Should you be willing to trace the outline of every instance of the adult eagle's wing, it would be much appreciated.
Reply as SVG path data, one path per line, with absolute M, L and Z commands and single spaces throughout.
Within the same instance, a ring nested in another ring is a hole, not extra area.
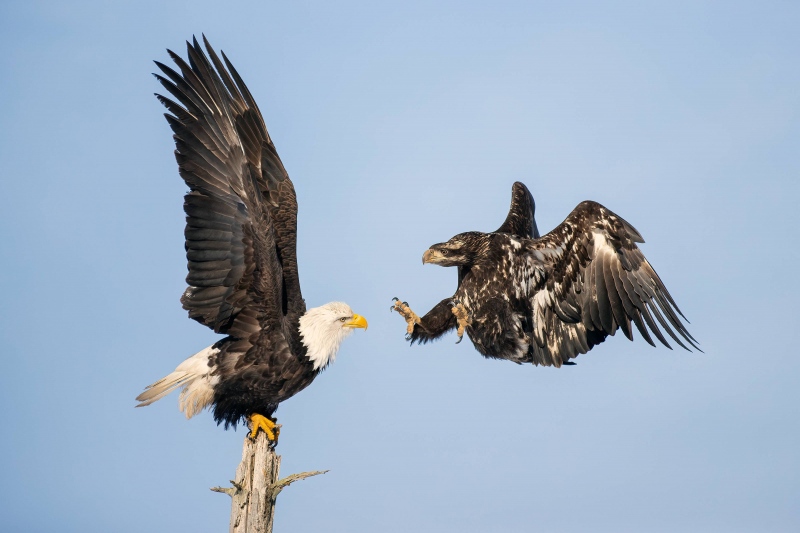
M 667 289 L 635 243 L 644 241 L 639 233 L 627 222 L 598 203 L 587 201 L 578 205 L 563 223 L 542 238 L 532 242 L 532 255 L 543 267 L 543 274 L 532 293 L 533 328 L 531 345 L 535 364 L 560 366 L 581 353 L 585 353 L 621 328 L 626 336 L 632 340 L 632 321 L 648 343 L 655 346 L 648 329 L 666 346 L 671 348 L 659 328 L 657 322 L 677 344 L 688 350 L 686 344 L 698 350 L 695 339 L 688 332 L 677 315 L 683 316 Z
M 156 95 L 170 113 L 165 115 L 173 131 L 180 174 L 190 188 L 184 203 L 187 223 L 185 231 L 188 266 L 187 288 L 181 300 L 190 317 L 221 333 L 245 340 L 272 324 L 271 331 L 285 331 L 287 323 L 297 320 L 306 308 L 300 291 L 296 260 L 296 221 L 297 205 L 293 186 L 270 139 L 260 112 L 247 88 L 224 54 L 225 67 L 204 37 L 210 61 L 196 40 L 187 44 L 188 64 L 173 52 L 168 51 L 181 73 L 161 63 L 156 63 L 165 76 L 155 75 L 163 86 L 177 101 Z

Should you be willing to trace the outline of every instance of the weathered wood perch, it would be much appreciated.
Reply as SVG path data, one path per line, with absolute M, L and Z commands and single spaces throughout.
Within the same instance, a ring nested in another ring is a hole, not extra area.
M 283 479 L 278 480 L 281 457 L 269 446 L 267 437 L 263 432 L 259 432 L 255 440 L 245 437 L 243 448 L 242 460 L 236 471 L 235 480 L 231 480 L 233 487 L 212 487 L 212 491 L 227 493 L 232 497 L 231 515 L 229 533 L 272 533 L 276 499 L 281 490 L 295 481 L 328 472 L 322 471 L 304 472 L 290 475 Z

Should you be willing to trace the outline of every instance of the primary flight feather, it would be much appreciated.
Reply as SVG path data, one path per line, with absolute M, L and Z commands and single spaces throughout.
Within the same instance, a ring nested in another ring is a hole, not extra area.
M 632 341 L 634 326 L 648 343 L 655 345 L 650 333 L 666 346 L 671 347 L 661 329 L 681 347 L 697 349 L 696 342 L 681 321 L 682 314 L 661 280 L 637 246 L 644 239 L 628 222 L 596 202 L 587 201 L 579 204 L 561 224 L 541 238 L 534 219 L 534 200 L 524 183 L 513 184 L 511 208 L 504 224 L 493 233 L 469 232 L 458 234 L 446 242 L 433 245 L 423 254 L 423 263 L 458 267 L 458 286 L 454 295 L 443 300 L 421 318 L 397 298 L 392 308 L 406 318 L 408 337 L 411 342 L 427 343 L 456 328 L 460 340 L 465 331 L 481 355 L 517 362 L 559 367 L 603 341 L 619 329 Z
M 340 301 L 307 310 L 300 288 L 296 253 L 297 205 L 294 188 L 267 131 L 261 112 L 237 71 L 223 53 L 221 61 L 204 36 L 206 55 L 196 39 L 187 44 L 188 61 L 168 51 L 178 70 L 156 61 L 162 73 L 154 75 L 171 96 L 155 95 L 170 113 L 164 114 L 174 134 L 179 172 L 189 188 L 184 204 L 186 216 L 185 243 L 189 274 L 181 301 L 189 316 L 226 337 L 181 363 L 174 372 L 151 385 L 137 397 L 139 407 L 153 403 L 178 388 L 182 389 L 178 405 L 188 418 L 211 406 L 215 420 L 227 427 L 249 419 L 253 437 L 260 427 L 274 443 L 280 430 L 272 416 L 280 403 L 305 388 L 333 361 L 342 341 L 356 328 L 367 328 L 366 320 Z

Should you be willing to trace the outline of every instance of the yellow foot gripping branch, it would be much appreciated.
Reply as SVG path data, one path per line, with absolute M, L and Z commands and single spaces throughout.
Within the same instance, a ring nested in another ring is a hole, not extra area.
M 255 439 L 259 429 L 262 429 L 266 434 L 271 443 L 277 444 L 281 426 L 274 421 L 262 415 L 254 413 L 249 418 L 251 431 L 249 435 L 250 439 Z

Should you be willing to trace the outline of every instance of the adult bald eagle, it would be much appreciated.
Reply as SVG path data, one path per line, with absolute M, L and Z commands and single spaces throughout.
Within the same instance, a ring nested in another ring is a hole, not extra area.
M 561 224 L 541 238 L 534 219 L 535 203 L 524 183 L 513 184 L 511 208 L 504 224 L 493 233 L 468 232 L 457 235 L 446 242 L 433 245 L 423 254 L 423 262 L 458 268 L 458 287 L 454 295 L 443 300 L 421 318 L 405 303 L 396 298 L 393 306 L 407 321 L 408 340 L 424 344 L 455 328 L 460 340 L 465 330 L 479 353 L 488 358 L 505 359 L 520 363 L 560 367 L 603 341 L 619 329 L 632 341 L 632 322 L 646 341 L 655 347 L 650 331 L 663 344 L 671 348 L 657 324 L 679 345 L 688 350 L 687 344 L 699 350 L 678 316 L 683 316 L 659 277 L 636 245 L 645 241 L 628 222 L 596 202 L 587 201 L 580 203 Z
M 154 75 L 175 100 L 156 94 L 169 113 L 164 114 L 173 131 L 180 174 L 189 188 L 183 207 L 186 213 L 185 244 L 188 263 L 188 286 L 180 301 L 191 317 L 226 337 L 182 362 L 174 372 L 149 386 L 137 398 L 139 407 L 153 403 L 178 388 L 182 389 L 178 405 L 188 419 L 210 405 L 217 424 L 224 422 L 227 427 L 249 418 L 253 438 L 260 427 L 274 443 L 280 430 L 272 416 L 280 403 L 307 387 L 324 368 L 333 361 L 342 341 L 356 328 L 367 328 L 367 321 L 344 303 L 333 302 L 307 310 L 300 289 L 296 253 L 297 205 L 294 188 L 275 149 L 260 112 L 247 87 L 223 53 L 223 63 L 204 37 L 208 58 L 196 40 L 187 44 L 188 63 L 168 50 L 180 72 L 156 61 L 164 76 Z

